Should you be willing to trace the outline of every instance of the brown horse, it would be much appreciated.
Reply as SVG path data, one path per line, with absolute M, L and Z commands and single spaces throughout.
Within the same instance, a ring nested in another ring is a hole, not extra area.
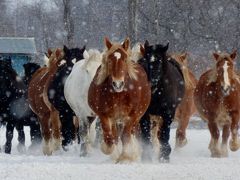
M 231 131 L 232 138 L 230 142 L 230 149 L 234 151 L 238 150 L 240 146 L 240 142 L 238 136 L 238 127 L 240 111 L 240 88 L 239 81 L 234 69 L 234 60 L 236 57 L 236 50 L 232 54 L 222 53 L 212 53 L 216 61 L 216 64 L 215 68 L 209 70 L 203 74 L 201 76 L 195 90 L 194 94 L 194 98 L 195 104 L 201 117 L 208 122 L 208 126 L 211 134 L 211 140 L 209 146 L 210 151 L 212 157 L 228 157 L 228 150 L 227 145 L 229 136 Z M 220 148 L 219 146 L 219 127 L 223 127 L 222 138 L 222 143 Z
M 134 151 L 134 146 L 133 148 L 135 131 L 140 119 L 147 109 L 150 102 L 151 92 L 149 83 L 147 79 L 147 76 L 143 68 L 139 65 L 130 60 L 129 39 L 126 39 L 121 46 L 121 44 L 113 44 L 105 37 L 105 44 L 107 49 L 103 56 L 103 61 L 94 78 L 90 86 L 88 96 L 88 101 L 90 106 L 99 117 L 103 131 L 104 140 L 101 145 L 101 150 L 106 154 L 114 154 L 115 150 L 119 150 L 119 154 L 116 154 L 117 158 L 117 162 L 132 161 L 136 160 L 137 157 Z M 119 136 L 122 142 L 122 148 L 121 153 L 118 148 L 119 142 Z
M 178 55 L 176 54 L 171 56 L 180 64 L 183 74 L 185 83 L 185 87 L 184 96 L 181 102 L 178 106 L 176 110 L 175 117 L 178 123 L 178 127 L 176 133 L 176 137 L 175 148 L 180 148 L 186 145 L 187 141 L 186 134 L 186 129 L 188 125 L 190 117 L 195 113 L 196 113 L 196 109 L 193 97 L 195 86 L 196 88 L 197 80 L 194 75 L 188 67 L 187 58 L 187 53 L 183 53 Z
M 39 118 L 41 129 L 42 134 L 44 141 L 43 151 L 44 155 L 51 155 L 53 151 L 59 149 L 61 142 L 61 136 L 60 132 L 61 124 L 59 119 L 59 115 L 58 111 L 54 108 L 50 102 L 49 102 L 47 94 L 49 85 L 55 74 L 58 68 L 62 63 L 61 61 L 63 56 L 63 52 L 61 49 L 57 49 L 53 52 L 49 49 L 48 54 L 49 59 L 48 64 L 46 67 L 41 68 L 35 72 L 29 84 L 28 95 L 31 109 L 36 113 Z

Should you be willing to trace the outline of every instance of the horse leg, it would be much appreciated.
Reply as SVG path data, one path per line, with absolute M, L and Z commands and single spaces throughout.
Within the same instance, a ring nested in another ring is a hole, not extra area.
M 122 124 L 113 123 L 112 126 L 112 132 L 114 140 L 114 150 L 111 155 L 111 157 L 113 160 L 117 160 L 119 157 L 121 153 L 122 149 L 122 144 L 121 140 L 119 143 L 119 134 L 121 133 L 122 129 Z
M 224 157 L 228 157 L 228 146 L 227 142 L 228 144 L 228 140 L 230 133 L 230 125 L 228 124 L 223 126 L 222 139 L 221 152 L 221 156 Z
M 188 112 L 181 112 L 180 117 L 178 123 L 178 127 L 176 131 L 176 136 L 175 149 L 184 147 L 187 143 L 186 133 L 186 129 L 189 123 L 190 116 L 187 114 L 186 113 Z
M 219 130 L 216 123 L 213 120 L 208 122 L 208 127 L 210 131 L 211 135 L 211 140 L 209 146 L 209 148 L 211 152 L 211 157 L 221 157 L 221 153 L 219 147 L 219 134 L 220 136 Z
M 142 156 L 142 160 L 145 161 L 149 161 L 153 160 L 151 158 L 151 148 L 152 150 L 151 143 L 151 125 L 150 118 L 149 114 L 143 114 L 145 115 L 141 118 L 140 123 L 141 134 L 142 144 L 142 151 L 143 149 Z
M 50 118 L 50 114 L 49 112 L 44 115 L 44 116 L 40 118 L 40 123 L 42 132 L 42 136 L 44 141 L 42 142 L 44 142 L 43 147 L 43 154 L 46 155 L 52 155 L 52 149 L 50 145 L 51 135 Z
M 231 129 L 232 139 L 230 141 L 230 147 L 231 151 L 237 151 L 239 149 L 240 145 L 240 143 L 238 135 L 238 129 L 239 117 L 238 113 L 231 113 L 232 117 Z
M 35 146 L 36 148 L 38 144 L 39 145 L 41 143 L 42 139 L 40 127 L 40 125 L 37 121 L 37 118 L 35 122 L 32 122 L 31 126 L 30 124 L 30 129 L 31 145 L 30 144 L 29 149 L 34 149 Z
M 84 120 L 84 118 L 80 123 L 79 131 L 80 133 L 80 144 L 81 142 L 80 156 L 85 156 L 89 153 L 91 141 L 91 138 L 89 137 L 92 135 L 93 131 L 90 136 L 90 133 L 90 129 L 91 125 L 95 119 L 95 117 L 86 117 L 88 118 Z M 95 132 L 95 129 L 94 130 Z M 93 138 L 94 140 L 94 137 Z
M 115 142 L 114 137 L 112 133 L 112 126 L 109 118 L 104 117 L 100 117 L 100 121 L 102 126 L 103 134 L 103 141 L 101 143 L 101 149 L 103 153 L 107 155 L 111 154 L 114 150 L 115 148 L 114 144 Z
M 171 152 L 171 147 L 169 143 L 170 135 L 170 126 L 173 120 L 174 115 L 175 113 L 173 112 L 171 113 L 167 113 L 162 115 L 163 122 L 159 130 L 158 138 L 160 143 L 160 152 L 159 161 L 163 163 L 168 163 L 170 159 L 169 156 Z
M 74 130 L 74 140 L 76 141 L 77 139 L 77 143 L 80 144 L 80 140 L 79 125 L 79 121 L 78 117 L 74 116 L 73 118 Z
M 7 122 L 6 131 L 6 138 L 5 149 L 5 153 L 10 154 L 11 152 L 12 143 L 13 135 L 14 127 L 14 123 L 12 122 Z
M 50 114 L 51 125 L 52 129 L 52 139 L 53 137 L 52 145 L 53 151 L 57 151 L 56 150 L 60 149 L 61 143 L 61 123 L 59 117 L 59 112 L 57 110 L 53 110 Z
M 122 151 L 121 155 L 119 157 L 116 162 L 118 163 L 119 162 L 129 161 L 131 162 L 137 159 L 139 155 L 139 152 L 135 149 L 139 147 L 135 146 L 136 147 L 132 146 L 135 145 L 134 141 L 135 139 L 133 138 L 135 138 L 133 134 L 133 129 L 138 119 L 136 118 L 131 118 L 129 117 L 126 121 L 124 126 L 123 131 L 121 135 L 122 145 L 123 143 Z
M 62 146 L 65 151 L 69 150 L 68 149 L 67 146 L 71 144 L 73 139 L 74 139 L 74 130 L 73 117 L 71 113 L 64 112 L 60 112 L 60 118 L 62 125 L 62 130 L 61 128 L 63 138 L 62 142 Z
M 16 126 L 16 128 L 18 132 L 18 138 L 19 144 L 17 146 L 18 152 L 22 153 L 26 151 L 25 146 L 25 136 L 23 124 L 17 123 Z

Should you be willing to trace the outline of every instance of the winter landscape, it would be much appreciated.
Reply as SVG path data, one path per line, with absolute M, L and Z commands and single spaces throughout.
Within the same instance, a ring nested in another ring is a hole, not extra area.
M 239 152 L 231 153 L 228 158 L 219 159 L 210 157 L 210 153 L 208 147 L 210 136 L 207 129 L 187 129 L 188 144 L 184 148 L 178 151 L 173 151 L 170 164 L 161 164 L 155 160 L 151 163 L 147 163 L 137 162 L 129 164 L 114 164 L 108 156 L 106 156 L 101 152 L 99 150 L 93 149 L 89 157 L 79 157 L 79 148 L 77 145 L 71 148 L 71 152 L 65 152 L 61 151 L 57 152 L 51 157 L 43 156 L 40 149 L 34 152 L 27 152 L 23 154 L 19 154 L 16 148 L 17 142 L 16 137 L 14 140 L 12 153 L 10 156 L 3 153 L 0 154 L 0 169 L 1 179 L 8 180 L 21 180 L 25 179 L 38 180 L 42 179 L 57 180 L 109 180 L 113 179 L 120 180 L 127 179 L 134 180 L 138 179 L 143 180 L 149 179 L 154 180 L 163 180 L 167 179 L 174 180 L 180 179 L 195 180 L 210 180 L 214 179 L 221 180 L 235 180 L 239 179 L 240 174 L 239 170 L 240 166 L 240 156 Z M 175 129 L 172 129 L 171 134 L 171 145 L 174 146 L 175 138 Z M 4 144 L 3 138 L 5 134 L 4 129 L 1 129 L 1 144 Z M 28 138 L 26 142 L 28 146 L 30 142 Z
M 240 75 L 239 71 L 240 27 L 240 0 L 234 0 L 113 0 L 0 0 L 0 180 L 151 180 L 240 180 L 240 141 L 239 137 L 240 111 Z M 92 132 L 97 133 L 95 146 L 90 145 Z M 96 128 L 90 128 L 96 118 L 98 119 Z M 135 135 L 139 140 L 139 145 L 134 139 Z M 153 147 L 157 142 L 161 147 Z M 141 153 L 136 155 L 135 148 Z M 152 160 L 147 159 L 151 156 Z

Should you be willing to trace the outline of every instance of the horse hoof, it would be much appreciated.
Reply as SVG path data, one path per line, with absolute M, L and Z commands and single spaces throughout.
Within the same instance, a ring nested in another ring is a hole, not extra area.
M 160 157 L 159 160 L 160 163 L 169 163 L 170 162 L 170 158 L 168 157 Z
M 152 162 L 152 158 L 150 153 L 148 152 L 143 152 L 142 155 L 142 161 L 145 162 Z
M 231 151 L 237 151 L 239 148 L 240 147 L 240 143 L 237 141 L 238 142 L 231 140 L 229 143 Z
M 213 158 L 221 158 L 221 153 L 215 153 L 217 152 L 211 154 L 212 159 Z
M 22 153 L 26 153 L 26 147 L 24 145 L 20 144 L 18 144 L 17 147 L 18 152 L 22 154 Z
M 43 147 L 43 154 L 48 156 L 52 155 L 52 152 L 49 147 Z
M 182 139 L 184 140 L 176 139 L 175 149 L 183 148 L 187 143 L 187 139 L 186 138 Z
M 126 154 L 121 154 L 120 156 L 116 161 L 116 163 L 129 163 L 133 162 L 133 158 Z
M 7 154 L 11 154 L 11 146 L 9 145 L 4 145 L 4 152 Z
M 102 143 L 101 146 L 101 150 L 104 154 L 109 155 L 114 151 L 115 146 L 113 145 L 109 146 L 105 143 Z

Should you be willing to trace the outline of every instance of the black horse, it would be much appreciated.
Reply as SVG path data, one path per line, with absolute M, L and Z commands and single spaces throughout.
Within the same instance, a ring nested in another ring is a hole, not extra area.
M 25 146 L 25 137 L 23 129 L 23 125 L 30 125 L 35 124 L 32 126 L 37 126 L 38 122 L 34 118 L 29 112 L 31 112 L 29 105 L 27 101 L 26 94 L 27 87 L 23 80 L 17 75 L 16 71 L 12 68 L 11 59 L 7 59 L 3 60 L 0 60 L 0 87 L 1 85 L 0 94 L 0 104 L 1 102 L 0 111 L 0 122 L 6 125 L 6 134 L 5 153 L 10 153 L 12 144 L 13 132 L 15 126 L 18 132 L 18 142 L 19 140 L 18 151 L 22 151 Z M 39 125 L 38 127 L 34 127 L 31 134 L 32 136 L 31 138 L 34 143 L 39 140 L 38 135 L 36 135 L 40 132 Z
M 143 143 L 143 159 L 149 160 L 150 155 L 147 151 L 151 145 L 150 140 L 150 135 L 151 125 L 150 116 L 154 117 L 161 117 L 162 123 L 158 130 L 158 139 L 161 145 L 159 158 L 160 162 L 169 162 L 169 156 L 171 152 L 171 148 L 169 143 L 170 133 L 170 126 L 174 118 L 176 108 L 181 101 L 183 97 L 184 93 L 184 79 L 179 64 L 172 58 L 167 56 L 168 44 L 165 46 L 159 44 L 155 45 L 149 45 L 148 41 L 146 41 L 143 48 L 140 49 L 144 55 L 138 62 L 140 63 L 147 73 L 148 79 L 151 83 L 151 89 L 152 93 L 151 100 L 150 104 L 146 112 L 140 121 L 140 124 Z M 156 118 L 158 122 L 161 119 Z
M 67 150 L 66 146 L 70 144 L 75 138 L 75 128 L 73 122 L 73 116 L 75 115 L 73 111 L 68 104 L 64 96 L 64 87 L 66 78 L 68 77 L 71 72 L 72 68 L 75 63 L 76 62 L 83 59 L 83 53 L 85 50 L 85 46 L 81 49 L 78 48 L 68 49 L 65 45 L 63 49 L 65 54 L 63 58 L 67 62 L 59 68 L 53 80 L 50 85 L 48 90 L 48 94 L 49 100 L 59 112 L 60 118 L 62 125 L 62 130 L 61 128 L 63 139 L 62 144 L 63 150 Z

